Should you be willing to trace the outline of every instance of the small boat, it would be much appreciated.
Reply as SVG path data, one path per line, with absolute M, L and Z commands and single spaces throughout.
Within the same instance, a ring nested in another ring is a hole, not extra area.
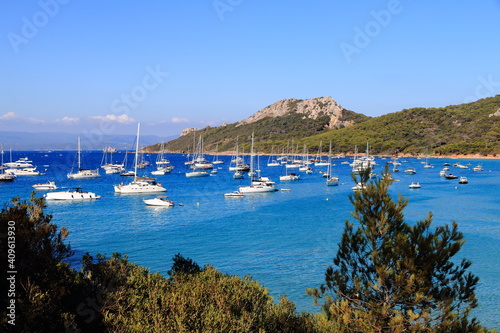
M 445 174 L 444 178 L 445 177 L 447 179 L 457 179 L 458 177 L 458 176 L 451 174 Z
M 462 176 L 461 178 L 460 176 L 459 183 L 460 184 L 468 184 L 468 179 L 466 177 Z
M 419 182 L 412 182 L 409 186 L 410 189 L 417 189 L 421 188 L 421 184 L 420 186 Z
M 233 175 L 233 179 L 243 179 L 244 177 L 244 173 L 240 171 L 236 171 Z
M 209 176 L 209 173 L 206 171 L 192 171 L 190 172 L 186 172 L 185 176 L 189 178 L 192 177 L 200 177 Z
M 158 198 L 148 199 L 143 199 L 143 202 L 151 206 L 156 206 L 173 207 L 174 205 L 174 201 L 170 200 L 169 200 L 165 197 L 156 197 Z
M 36 168 L 38 167 L 28 167 L 24 168 L 14 168 L 6 169 L 5 168 L 4 173 L 9 174 L 13 174 L 16 176 L 29 176 L 40 175 L 40 171 L 37 171 Z
M 243 193 L 239 191 L 232 191 L 234 192 L 225 193 L 224 196 L 227 197 L 244 197 L 244 193 Z
M 405 174 L 409 175 L 413 175 L 417 173 L 415 168 L 411 167 L 410 167 L 406 169 L 405 170 Z
M 12 182 L 16 177 L 16 175 L 12 173 L 0 173 L 0 182 Z
M 457 167 L 463 169 L 468 169 L 468 166 L 466 165 L 464 165 L 460 163 L 456 163 L 452 166 Z
M 483 167 L 480 165 L 478 165 L 474 167 L 473 170 L 473 171 L 480 172 L 478 171 L 483 171 Z
M 9 162 L 2 164 L 6 167 L 11 168 L 29 168 L 34 167 L 33 162 L 26 157 L 23 157 L 14 162 Z
M 447 174 L 445 173 L 449 170 L 445 170 L 446 168 L 442 170 L 441 170 L 439 174 L 442 178 L 443 177 Z
M 32 185 L 32 187 L 38 190 L 53 190 L 58 188 L 55 182 L 56 181 L 48 181 L 45 183 L 40 183 Z
M 100 199 L 100 196 L 92 192 L 85 192 L 81 191 L 82 187 L 74 187 L 72 192 L 71 190 L 58 192 L 50 192 L 43 195 L 46 200 L 67 200 L 74 201 L 89 200 Z
M 361 191 L 365 189 L 366 189 L 366 185 L 367 184 L 359 182 L 361 183 L 358 183 L 353 187 L 352 188 L 353 191 Z
M 300 174 L 292 173 L 290 173 L 290 174 L 282 176 L 279 177 L 280 181 L 295 181 L 300 179 Z
M 326 185 L 329 186 L 338 186 L 339 182 L 339 178 L 337 177 L 332 177 L 328 179 L 327 178 Z

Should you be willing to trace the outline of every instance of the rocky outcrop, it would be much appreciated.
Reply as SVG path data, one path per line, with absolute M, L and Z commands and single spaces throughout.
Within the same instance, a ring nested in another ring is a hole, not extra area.
M 187 128 L 183 130 L 182 131 L 180 135 L 181 137 L 189 134 L 195 131 L 200 130 L 196 128 Z
M 498 116 L 500 116 L 500 107 L 495 113 L 489 114 L 489 117 Z
M 342 122 L 342 111 L 343 109 L 332 97 L 328 96 L 303 100 L 299 100 L 294 98 L 281 100 L 273 104 L 262 109 L 248 118 L 237 123 L 237 126 L 254 123 L 255 122 L 268 117 L 276 118 L 294 112 L 304 115 L 304 118 L 309 118 L 316 119 L 321 116 L 329 116 L 330 120 L 328 126 L 330 128 L 335 128 L 341 126 L 348 126 L 353 124 L 353 122 Z

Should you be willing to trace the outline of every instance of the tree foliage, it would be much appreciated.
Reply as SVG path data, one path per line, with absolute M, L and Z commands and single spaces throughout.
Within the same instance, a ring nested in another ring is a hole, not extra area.
M 276 305 L 267 290 L 249 276 L 242 278 L 225 274 L 208 265 L 202 269 L 194 262 L 177 254 L 174 258 L 174 263 L 170 273 L 173 279 L 167 279 L 158 273 L 152 273 L 147 269 L 132 263 L 115 253 L 110 259 L 100 256 L 96 262 L 87 255 L 85 259 L 84 272 L 98 288 L 95 292 L 100 295 L 101 307 L 98 314 L 93 315 L 101 319 L 106 330 L 110 332 L 283 332 L 317 332 L 315 320 L 311 315 L 305 314 L 298 315 L 295 311 L 295 305 L 285 297 Z
M 236 138 L 240 137 L 241 148 L 249 151 L 251 133 L 255 131 L 256 143 L 256 151 L 271 153 L 272 148 L 280 152 L 285 148 L 292 138 L 301 147 L 306 144 L 310 154 L 317 152 L 320 142 L 332 142 L 333 152 L 344 153 L 353 152 L 355 146 L 362 147 L 369 141 L 373 154 L 394 154 L 403 153 L 423 156 L 428 148 L 429 153 L 441 155 L 452 154 L 480 154 L 484 155 L 500 153 L 500 116 L 494 115 L 500 108 L 500 95 L 473 102 L 439 108 L 426 108 L 418 107 L 399 111 L 372 118 L 344 109 L 342 121 L 353 121 L 354 125 L 343 128 L 328 129 L 329 116 L 313 119 L 304 119 L 303 115 L 291 112 L 283 116 L 274 118 L 268 117 L 252 124 L 242 125 L 235 123 L 217 127 L 208 127 L 196 131 L 196 135 L 204 137 L 206 151 L 215 149 L 217 143 L 220 151 L 230 151 L 234 149 Z M 193 147 L 193 135 L 187 135 L 167 143 L 167 148 L 176 151 L 189 151 L 188 147 Z M 150 149 L 159 150 L 159 144 Z
M 355 193 L 350 198 L 354 208 L 352 215 L 357 222 L 357 226 L 347 220 L 337 254 L 333 260 L 334 265 L 328 268 L 325 275 L 325 283 L 318 289 L 311 289 L 307 292 L 314 297 L 316 304 L 322 299 L 322 308 L 328 320 L 346 332 L 479 332 L 483 330 L 475 318 L 469 319 L 470 311 L 478 305 L 474 292 L 479 279 L 468 271 L 471 262 L 464 259 L 456 264 L 453 259 L 464 243 L 463 234 L 459 232 L 457 224 L 441 226 L 431 231 L 432 214 L 412 225 L 404 221 L 403 211 L 409 200 L 400 197 L 395 202 L 389 194 L 390 178 L 384 177 L 374 182 L 368 183 L 366 189 Z M 368 171 L 355 181 L 367 182 L 369 176 Z
M 45 332 L 56 331 L 62 328 L 66 317 L 72 316 L 69 310 L 73 305 L 78 293 L 76 288 L 77 274 L 63 260 L 72 255 L 71 247 L 63 242 L 69 232 L 64 228 L 58 230 L 57 226 L 51 223 L 52 216 L 44 214 L 43 209 L 45 203 L 43 198 L 36 198 L 33 193 L 30 201 L 21 201 L 18 197 L 13 199 L 11 204 L 2 209 L 0 216 L 0 234 L 8 235 L 8 226 L 12 223 L 15 227 L 15 261 L 8 261 L 12 266 L 6 267 L 8 250 L 7 237 L 0 239 L 0 258 L 4 272 L 15 271 L 15 302 L 16 310 L 15 327 L 6 322 L 8 318 L 5 311 L 7 298 L 2 296 L 1 313 L 1 323 L 2 331 L 8 331 Z M 10 289 L 7 279 L 3 278 L 1 283 L 3 293 Z

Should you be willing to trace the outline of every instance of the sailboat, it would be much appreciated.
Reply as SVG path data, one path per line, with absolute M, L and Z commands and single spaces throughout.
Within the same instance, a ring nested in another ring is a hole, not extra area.
M 433 167 L 428 161 L 428 148 L 426 148 L 426 157 L 424 165 L 424 168 L 429 169 L 429 168 L 433 168 Z
M 101 164 L 101 168 L 103 168 L 104 169 L 106 174 L 117 174 L 122 172 L 125 171 L 124 164 L 117 164 L 113 163 L 113 152 L 116 152 L 116 149 L 112 147 L 109 146 L 103 149 L 103 156 Z
M 139 150 L 140 124 L 138 123 L 136 146 L 135 160 L 134 165 L 134 179 L 131 183 L 127 184 L 122 183 L 118 185 L 114 185 L 114 189 L 116 193 L 130 194 L 141 193 L 155 193 L 164 192 L 167 190 L 159 184 L 155 182 L 154 178 L 145 178 L 137 177 L 137 173 Z
M 190 168 L 195 171 L 200 170 L 204 170 L 211 169 L 213 168 L 213 164 L 208 161 L 204 156 L 203 151 L 203 140 L 201 136 L 200 135 L 199 143 L 198 141 L 197 151 L 193 158 L 191 165 L 190 163 Z
M 213 165 L 222 164 L 224 163 L 224 161 L 219 159 L 218 150 L 218 143 L 216 146 L 216 153 L 213 161 L 212 162 Z
M 263 181 L 261 177 L 255 178 L 253 175 L 251 178 L 251 182 L 249 186 L 240 186 L 238 191 L 244 194 L 247 193 L 265 193 L 272 192 L 276 191 L 274 185 L 267 179 L 269 181 Z M 251 153 L 250 168 L 250 172 L 253 172 L 254 168 L 254 133 L 252 133 Z
M 239 145 L 238 138 L 237 136 L 235 149 L 235 153 L 232 157 L 229 168 L 229 171 L 233 171 L 246 172 L 250 170 L 250 165 L 248 165 L 245 161 L 239 154 Z
M 332 177 L 332 169 L 331 150 L 331 142 L 330 140 L 330 145 L 328 159 L 328 165 L 326 185 L 329 186 L 337 186 L 339 182 L 339 178 L 337 177 Z
M 81 152 L 80 141 L 80 137 L 78 137 L 78 171 L 75 173 L 73 173 L 73 169 L 70 173 L 67 174 L 67 178 L 72 179 L 80 179 L 97 178 L 101 177 L 99 173 L 98 169 L 92 170 L 86 169 L 82 169 L 81 166 Z
M 322 155 L 322 141 L 320 141 L 320 143 L 316 160 L 315 165 L 316 166 L 328 166 L 332 163 L 330 163 L 321 159 Z
M 281 165 L 279 161 L 275 158 L 274 153 L 274 147 L 272 147 L 271 151 L 271 155 L 269 157 L 267 165 L 268 167 L 272 167 L 279 166 Z
M 164 143 L 162 142 L 159 154 L 158 153 L 156 162 L 157 170 L 151 172 L 151 174 L 156 175 L 163 175 L 170 172 L 175 168 L 171 165 L 169 160 L 167 160 L 164 156 Z
M 13 173 L 6 173 L 4 169 L 5 168 L 3 162 L 4 151 L 2 145 L 2 152 L 1 150 L 2 159 L 2 163 L 0 166 L 0 182 L 12 182 L 16 177 L 17 176 Z

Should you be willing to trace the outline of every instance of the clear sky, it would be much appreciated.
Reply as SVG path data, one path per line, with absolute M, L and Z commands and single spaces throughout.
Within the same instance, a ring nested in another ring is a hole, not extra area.
M 178 134 L 184 128 L 234 122 L 246 118 L 266 106 L 285 98 L 304 99 L 330 95 L 345 108 L 372 116 L 376 116 L 413 107 L 440 107 L 500 94 L 500 0 L 467 1 L 395 0 L 367 0 L 353 1 L 319 0 L 309 2 L 296 0 L 155 0 L 145 1 L 45 0 L 35 1 L 1 0 L 0 8 L 0 130 L 43 131 L 76 133 L 83 129 L 110 134 L 134 134 L 137 121 L 142 123 L 144 133 L 166 137 Z

